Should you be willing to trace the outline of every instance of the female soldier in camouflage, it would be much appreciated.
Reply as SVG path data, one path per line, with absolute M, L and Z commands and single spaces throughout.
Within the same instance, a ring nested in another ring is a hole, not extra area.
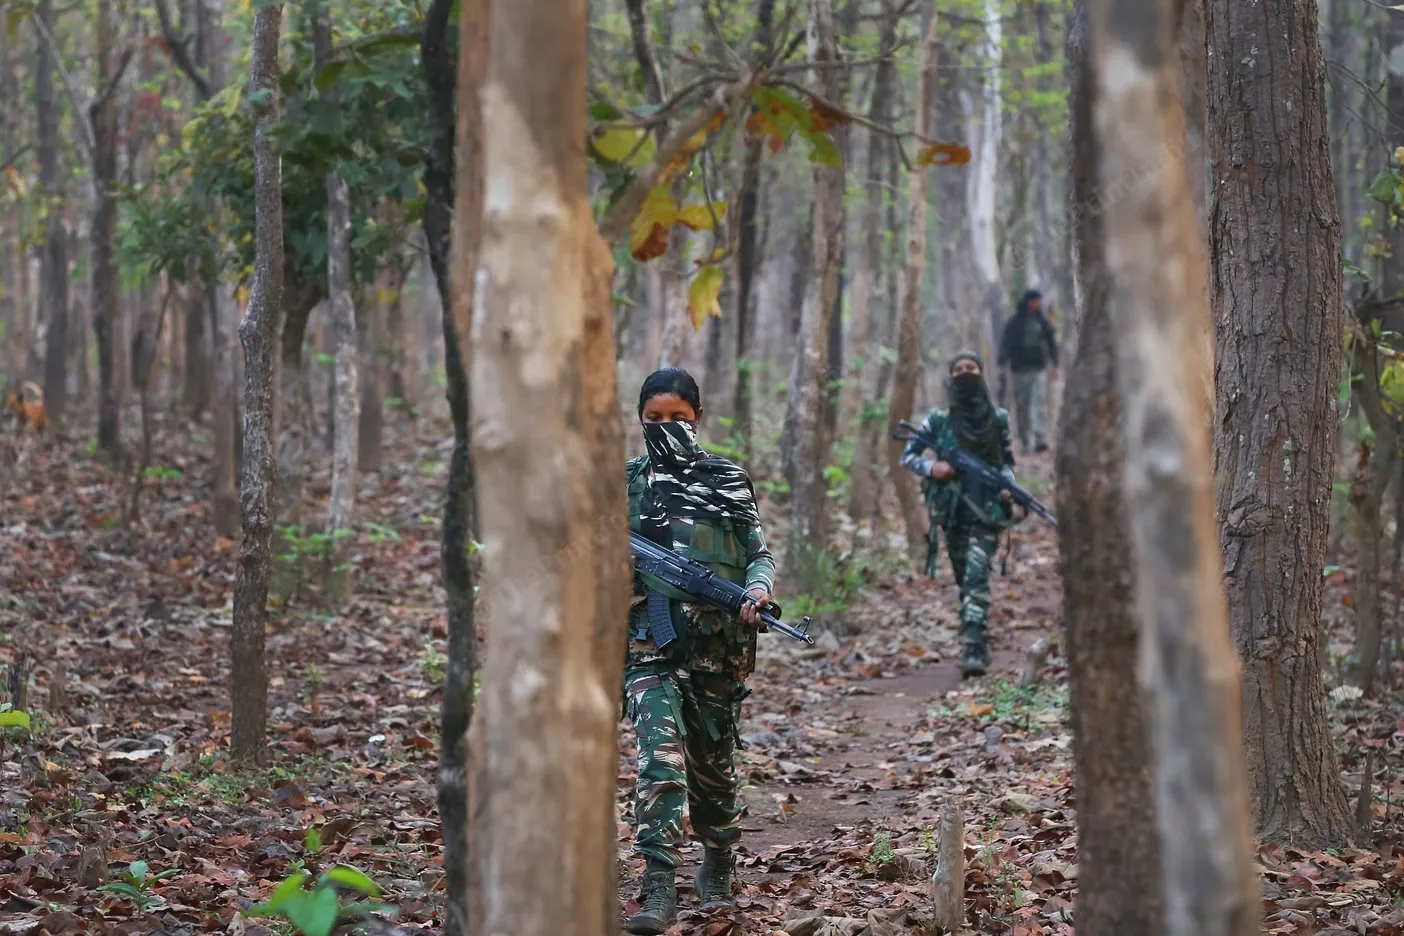
M 697 446 L 696 427 L 702 411 L 698 386 L 682 369 L 668 368 L 649 375 L 641 389 L 638 408 L 647 453 L 627 463 L 630 528 L 745 587 L 757 604 L 744 608 L 739 621 L 715 610 L 685 602 L 665 584 L 636 575 L 624 685 L 627 713 L 639 736 L 635 852 L 647 860 L 638 913 L 627 922 L 629 933 L 662 934 L 676 919 L 675 871 L 681 862 L 684 803 L 688 805 L 692 826 L 705 847 L 695 884 L 702 907 L 730 904 L 734 846 L 739 834 L 738 780 L 733 758 L 741 700 L 749 693 L 743 682 L 754 669 L 758 607 L 769 603 L 776 566 L 762 534 L 752 485 L 744 469 L 725 459 L 708 455 Z M 645 607 L 649 588 L 667 596 L 677 638 L 664 649 L 656 646 L 649 632 Z
M 981 675 L 988 669 L 989 657 L 985 638 L 987 615 L 991 599 L 989 581 L 992 557 L 997 553 L 999 534 L 1012 523 L 1010 494 L 1006 491 L 977 504 L 962 490 L 952 466 L 936 457 L 925 457 L 920 441 L 908 442 L 901 463 L 924 480 L 923 487 L 931 523 L 928 543 L 927 576 L 934 576 L 940 528 L 946 531 L 947 549 L 960 594 L 963 647 L 961 670 L 965 676 Z M 993 405 L 983 376 L 981 360 L 974 352 L 961 351 L 952 358 L 947 386 L 948 411 L 932 410 L 922 427 L 927 437 L 937 439 L 942 448 L 955 445 L 1012 475 L 1014 462 L 1008 412 Z

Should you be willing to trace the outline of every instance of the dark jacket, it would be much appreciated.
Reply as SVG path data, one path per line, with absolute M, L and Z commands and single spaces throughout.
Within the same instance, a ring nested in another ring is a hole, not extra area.
M 999 365 L 1008 365 L 1014 372 L 1023 372 L 1043 370 L 1050 365 L 1056 367 L 1058 363 L 1058 347 L 1054 327 L 1044 314 L 1028 312 L 1023 304 L 1006 325 L 1000 344 L 998 359 Z

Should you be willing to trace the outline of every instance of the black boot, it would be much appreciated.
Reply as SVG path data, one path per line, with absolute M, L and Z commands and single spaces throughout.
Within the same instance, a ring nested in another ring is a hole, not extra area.
M 674 869 L 649 860 L 641 885 L 640 910 L 626 922 L 626 932 L 643 936 L 656 936 L 665 932 L 677 921 L 677 900 Z
M 703 860 L 696 873 L 695 885 L 701 909 L 733 906 L 732 891 L 732 878 L 735 860 L 734 853 L 729 849 L 715 849 L 705 846 Z
M 989 666 L 989 656 L 985 641 L 984 627 L 979 626 L 967 626 L 964 631 L 964 648 L 960 667 L 962 676 L 966 678 L 985 675 Z

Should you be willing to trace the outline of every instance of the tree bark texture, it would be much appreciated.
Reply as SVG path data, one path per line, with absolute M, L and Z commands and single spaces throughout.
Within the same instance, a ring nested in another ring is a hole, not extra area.
M 479 506 L 483 560 L 483 591 L 494 664 L 485 670 L 475 733 L 483 739 L 484 771 L 473 810 L 484 917 L 474 932 L 606 934 L 618 929 L 615 802 L 619 707 L 628 595 L 622 428 L 615 374 L 610 251 L 593 224 L 581 143 L 586 133 L 586 0 L 496 0 L 492 7 L 490 69 L 482 96 L 486 178 L 480 279 L 473 319 L 474 463 L 484 496 Z
M 887 427 L 888 474 L 897 493 L 904 521 L 909 554 L 919 567 L 926 550 L 928 516 L 919 496 L 915 479 L 899 462 L 903 444 L 890 439 L 900 420 L 913 418 L 917 380 L 920 371 L 919 342 L 921 294 L 926 255 L 927 207 L 927 168 L 917 164 L 909 173 L 904 282 L 900 320 L 896 341 L 898 355 L 890 400 Z M 928 27 L 921 51 L 920 86 L 917 109 L 917 134 L 930 139 L 936 92 L 939 18 L 933 0 Z
M 756 280 L 763 259 L 759 243 L 759 218 L 762 148 L 763 140 L 755 139 L 747 144 L 742 170 L 737 239 L 735 307 L 736 321 L 735 379 L 733 397 L 734 426 L 741 443 L 744 464 L 749 468 L 753 451 L 754 428 L 751 372 L 759 360 L 755 322 L 755 295 L 758 291 Z M 755 45 L 756 55 L 770 46 L 775 0 L 760 0 L 757 11 Z
M 817 586 L 817 560 L 826 548 L 828 503 L 825 471 L 834 435 L 824 413 L 829 392 L 831 345 L 830 333 L 835 325 L 833 310 L 838 299 L 845 244 L 843 200 L 846 185 L 843 166 L 816 166 L 812 169 L 814 273 L 804 294 L 800 339 L 786 405 L 795 413 L 790 421 L 795 427 L 795 474 L 792 482 L 790 540 L 786 554 L 787 572 L 797 589 L 807 591 Z M 827 100 L 840 100 L 838 69 L 831 67 L 840 61 L 834 19 L 833 0 L 810 0 L 808 32 L 809 58 L 816 66 L 815 83 Z
M 885 424 L 879 412 L 871 411 L 865 401 L 873 400 L 877 373 L 881 363 L 882 336 L 874 337 L 873 312 L 884 305 L 887 273 L 883 264 L 884 231 L 882 212 L 885 189 L 880 182 L 890 142 L 882 133 L 868 130 L 865 193 L 860 219 L 865 244 L 857 250 L 852 287 L 851 345 L 855 362 L 844 389 L 847 400 L 842 409 L 846 416 L 857 420 L 854 456 L 852 462 L 849 513 L 852 519 L 861 523 L 874 514 L 878 497 L 878 454 L 882 449 L 881 431 Z M 881 127 L 889 122 L 896 71 L 895 57 L 886 57 L 875 66 L 868 119 Z M 879 25 L 877 46 L 881 51 L 895 48 L 898 19 L 896 6 L 885 4 Z
M 117 353 L 119 322 L 119 289 L 114 254 L 117 204 L 115 192 L 117 161 L 118 114 L 115 85 L 120 79 L 116 53 L 118 23 L 110 0 L 99 0 L 96 31 L 98 94 L 89 111 L 94 143 L 92 171 L 95 193 L 91 237 L 92 260 L 91 309 L 97 345 L 99 372 L 97 447 L 110 458 L 115 459 L 120 455 L 120 401 L 117 383 Z
M 351 227 L 348 185 L 337 167 L 326 175 L 327 213 L 327 291 L 334 346 L 334 384 L 332 474 L 325 529 L 331 539 L 323 578 L 326 598 L 335 608 L 349 599 L 353 580 L 344 568 L 346 556 L 345 541 L 353 522 L 358 474 L 360 414 L 360 393 L 358 385 L 358 338 L 355 307 L 351 290 Z M 331 56 L 331 32 L 326 3 L 319 4 L 314 31 L 318 63 L 326 62 Z M 325 98 L 336 101 L 335 85 L 322 92 Z
M 972 106 L 968 115 L 968 133 L 974 152 L 967 183 L 968 215 L 981 322 L 976 333 L 980 337 L 975 348 L 988 363 L 995 360 L 995 346 L 1008 304 L 999 266 L 997 246 L 996 211 L 1003 103 L 1000 74 L 1002 63 L 1002 20 L 997 0 L 986 0 L 984 38 L 981 44 L 980 58 L 985 77 L 981 88 L 978 111 Z
M 1145 697 L 1134 678 L 1141 650 L 1127 500 L 1123 488 L 1125 451 L 1123 406 L 1119 393 L 1101 215 L 1076 207 L 1098 202 L 1100 161 L 1094 126 L 1096 91 L 1091 54 L 1089 0 L 1079 0 L 1068 29 L 1067 58 L 1070 70 L 1071 178 L 1069 214 L 1077 247 L 1077 277 L 1085 326 L 1073 368 L 1079 379 L 1068 383 L 1056 459 L 1059 536 L 1077 790 L 1079 888 L 1076 907 L 1077 931 L 1085 936 L 1160 936 L 1164 932 L 1159 853 Z
M 1223 0 L 1210 0 L 1206 12 L 1209 41 L 1208 132 L 1214 179 L 1211 214 L 1212 294 L 1216 347 L 1218 513 L 1233 632 L 1244 667 L 1244 727 L 1255 829 L 1264 840 L 1310 844 L 1341 843 L 1351 835 L 1351 823 L 1327 724 L 1319 656 L 1324 561 L 1338 424 L 1335 397 L 1339 385 L 1343 322 L 1340 235 L 1326 124 L 1324 70 L 1314 1 L 1293 0 L 1260 7 Z
M 482 228 L 484 178 L 481 93 L 489 63 L 489 0 L 460 0 L 456 58 L 447 40 L 454 0 L 434 0 L 426 17 L 421 49 L 430 96 L 434 136 L 424 175 L 428 197 L 423 222 L 431 263 L 441 302 L 447 399 L 454 429 L 454 446 L 450 462 L 440 549 L 441 567 L 447 602 L 448 654 L 441 714 L 441 743 L 437 796 L 444 838 L 447 900 L 445 936 L 463 936 L 472 930 L 470 921 L 482 922 L 482 897 L 473 857 L 473 825 L 470 814 L 470 761 L 467 731 L 473 715 L 477 638 L 474 608 L 475 581 L 469 546 L 476 529 L 474 472 L 470 455 L 470 391 L 468 371 L 472 358 L 471 330 Z M 474 771 L 483 770 L 480 757 Z
M 1094 6 L 1095 142 L 1101 160 L 1104 247 L 1118 382 L 1124 404 L 1124 488 L 1136 565 L 1134 572 L 1142 637 L 1140 683 L 1149 700 L 1167 936 L 1247 936 L 1258 933 L 1261 903 L 1256 879 L 1240 728 L 1239 666 L 1230 642 L 1214 514 L 1207 410 L 1199 386 L 1202 347 L 1198 324 L 1207 311 L 1196 278 L 1203 276 L 1204 262 L 1184 158 L 1185 134 L 1172 0 L 1097 0 Z M 1128 174 L 1153 165 L 1144 183 L 1112 197 Z
M 64 419 L 67 399 L 67 348 L 69 337 L 69 283 L 67 237 L 63 220 L 66 213 L 63 188 L 58 179 L 58 131 L 59 111 L 54 93 L 55 49 L 42 38 L 37 44 L 34 84 L 35 90 L 37 138 L 36 153 L 39 164 L 39 186 L 45 196 L 52 200 L 45 219 L 46 238 L 41 258 L 41 303 L 46 322 L 43 388 L 49 417 L 56 425 Z M 53 36 L 54 17 L 52 0 L 38 0 L 34 14 L 48 36 Z
M 201 291 L 201 305 L 205 307 L 214 354 L 214 383 L 217 393 L 211 407 L 214 467 L 213 488 L 214 524 L 218 533 L 232 537 L 238 534 L 241 521 L 241 509 L 238 488 L 238 407 L 236 393 L 236 348 L 231 326 L 235 302 L 230 285 L 209 281 Z
M 258 105 L 254 140 L 256 225 L 256 260 L 250 298 L 238 329 L 245 358 L 244 460 L 240 479 L 244 529 L 234 592 L 232 635 L 232 722 L 231 755 L 235 760 L 253 764 L 264 760 L 267 713 L 267 674 L 263 652 L 274 515 L 272 499 L 275 480 L 274 441 L 277 437 L 275 402 L 278 388 L 280 310 L 283 290 L 283 230 L 280 156 L 272 132 L 277 122 L 278 45 L 282 16 L 281 5 L 267 5 L 255 10 L 249 81 L 250 94 L 265 92 Z

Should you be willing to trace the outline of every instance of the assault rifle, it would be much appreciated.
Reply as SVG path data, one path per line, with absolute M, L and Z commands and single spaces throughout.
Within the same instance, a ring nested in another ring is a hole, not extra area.
M 976 456 L 956 446 L 943 449 L 923 430 L 902 419 L 893 434 L 893 439 L 900 441 L 918 441 L 925 448 L 935 451 L 939 459 L 951 465 L 967 494 L 977 494 L 984 491 L 1009 491 L 1015 504 L 1037 515 L 1056 529 L 1058 521 L 1047 507 L 1005 473 L 991 466 Z
M 728 581 L 701 564 L 693 562 L 639 534 L 630 532 L 630 549 L 635 561 L 635 571 L 647 574 L 688 595 L 692 601 L 735 615 L 748 603 L 755 603 L 742 587 Z M 676 637 L 666 596 L 649 589 L 647 611 L 650 630 L 656 646 L 661 649 L 674 641 Z M 781 607 L 772 600 L 758 615 L 765 627 L 811 645 L 815 641 L 806 631 L 810 622 L 809 616 L 804 616 L 797 628 L 780 620 Z

